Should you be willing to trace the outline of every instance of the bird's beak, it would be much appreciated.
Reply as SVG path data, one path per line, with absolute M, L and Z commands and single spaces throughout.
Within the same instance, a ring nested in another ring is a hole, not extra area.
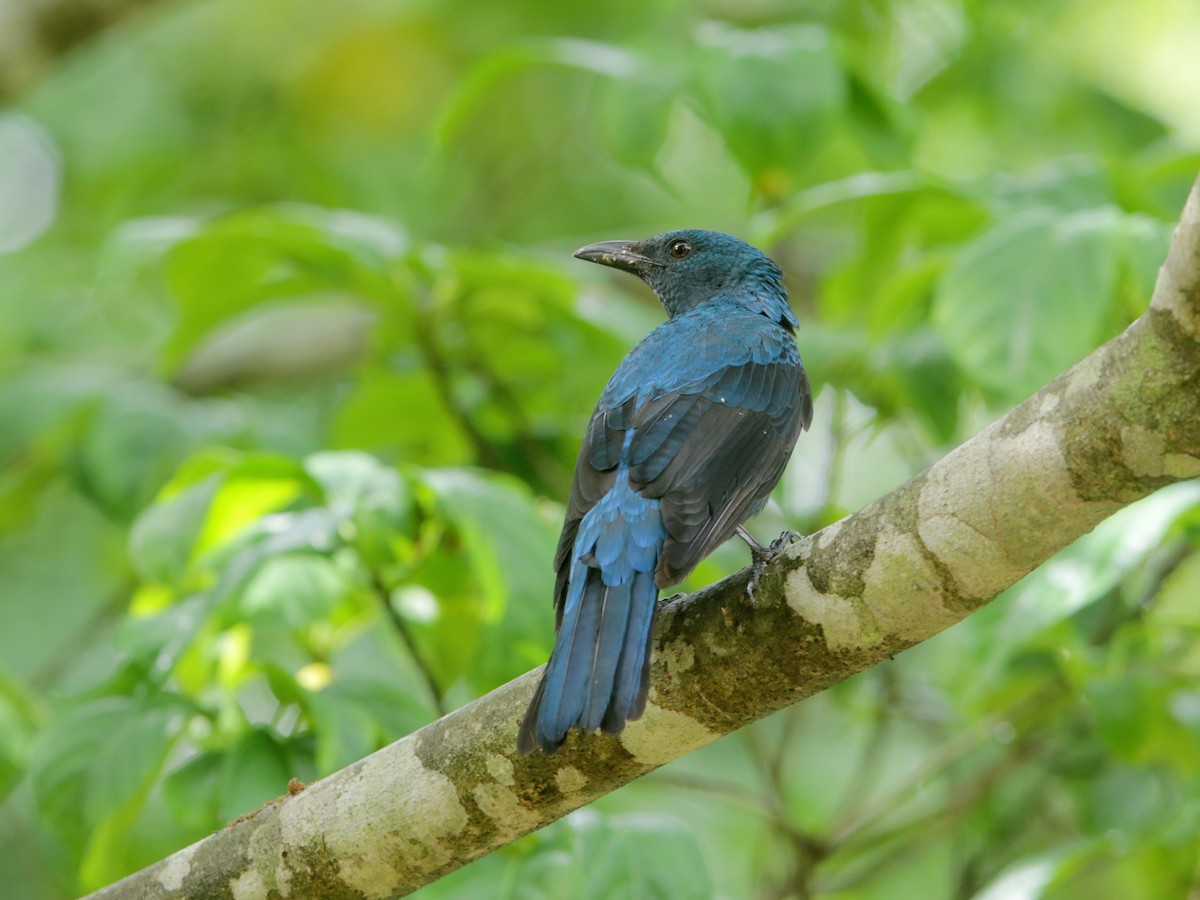
M 638 252 L 638 244 L 626 241 L 606 241 L 588 245 L 577 250 L 573 255 L 577 258 L 641 275 L 646 272 L 647 267 L 655 265 L 654 261 Z

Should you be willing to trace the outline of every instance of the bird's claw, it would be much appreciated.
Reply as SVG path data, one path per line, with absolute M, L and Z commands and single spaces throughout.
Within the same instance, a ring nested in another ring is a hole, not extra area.
M 776 554 L 786 547 L 799 540 L 805 535 L 795 530 L 785 530 L 769 545 L 768 549 L 772 554 Z
M 747 595 L 752 602 L 756 602 L 755 591 L 761 578 L 770 562 L 784 549 L 792 543 L 802 537 L 801 533 L 791 530 L 785 531 L 767 546 L 763 546 L 744 529 L 739 526 L 738 533 L 748 545 L 752 556 L 752 564 L 751 575 L 746 587 Z

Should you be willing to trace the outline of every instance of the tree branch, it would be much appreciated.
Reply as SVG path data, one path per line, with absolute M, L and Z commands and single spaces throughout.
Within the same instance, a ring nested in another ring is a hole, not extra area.
M 656 634 L 651 700 L 644 717 L 619 737 L 573 735 L 556 756 L 516 757 L 515 732 L 538 675 L 534 671 L 312 786 L 94 895 L 98 898 L 234 897 L 393 897 L 407 893 L 717 738 L 864 670 L 958 622 L 1118 509 L 1170 483 L 1200 475 L 1200 182 L 1189 199 L 1148 312 L 1124 332 L 984 431 L 884 498 L 793 546 L 770 566 L 751 603 L 745 595 L 746 572 L 662 607 Z

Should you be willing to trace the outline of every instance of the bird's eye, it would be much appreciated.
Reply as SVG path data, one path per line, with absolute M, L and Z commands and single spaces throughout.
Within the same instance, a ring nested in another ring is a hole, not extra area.
M 681 240 L 677 240 L 670 245 L 670 253 L 674 259 L 682 259 L 686 257 L 691 253 L 693 248 L 687 241 Z

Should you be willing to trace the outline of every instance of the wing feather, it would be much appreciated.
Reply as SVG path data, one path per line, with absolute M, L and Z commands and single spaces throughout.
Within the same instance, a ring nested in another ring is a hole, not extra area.
M 656 574 L 660 587 L 680 581 L 705 556 L 731 536 L 738 525 L 760 509 L 786 465 L 800 430 L 807 425 L 811 403 L 807 381 L 798 362 L 749 363 L 726 368 L 697 392 L 666 394 L 641 406 L 633 418 L 634 435 L 630 446 L 631 480 L 642 495 L 661 500 L 661 512 L 668 537 Z
M 799 358 L 792 356 L 768 361 L 749 360 L 714 370 L 673 391 L 652 388 L 645 394 L 607 395 L 592 417 L 580 451 L 556 557 L 555 603 L 560 624 L 572 553 L 581 519 L 614 484 L 623 454 L 627 460 L 630 482 L 643 496 L 659 500 L 667 538 L 655 576 L 660 588 L 681 581 L 703 558 L 732 535 L 738 525 L 758 512 L 782 473 L 800 431 L 808 427 L 812 417 L 812 393 Z

